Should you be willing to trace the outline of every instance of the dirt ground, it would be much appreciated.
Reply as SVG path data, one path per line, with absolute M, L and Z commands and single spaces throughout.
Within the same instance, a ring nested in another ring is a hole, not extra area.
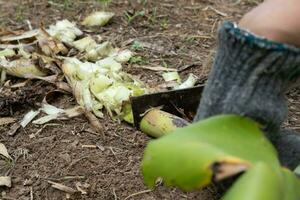
M 140 171 L 140 164 L 145 146 L 150 138 L 127 124 L 114 122 L 107 117 L 100 120 L 104 127 L 105 137 L 90 130 L 90 126 L 83 116 L 66 121 L 55 121 L 44 126 L 32 125 L 20 130 L 12 137 L 7 135 L 10 125 L 0 126 L 0 142 L 4 143 L 15 160 L 13 168 L 8 174 L 12 176 L 13 186 L 9 189 L 1 188 L 2 199 L 16 199 L 20 200 L 35 199 L 66 199 L 65 193 L 53 188 L 47 181 L 54 181 L 75 188 L 76 184 L 87 184 L 87 194 L 83 195 L 79 194 L 72 195 L 70 199 L 101 199 L 105 200 L 116 199 L 137 199 L 154 200 L 168 199 L 172 200 L 187 199 L 213 200 L 219 198 L 213 188 L 186 193 L 174 188 L 166 188 L 159 186 L 153 190 L 149 190 L 144 184 Z M 105 9 L 115 12 L 116 16 L 108 26 L 101 28 L 95 28 L 85 31 L 91 34 L 101 35 L 105 40 L 110 40 L 117 46 L 126 46 L 133 49 L 140 58 L 137 62 L 124 66 L 127 72 L 137 75 L 151 87 L 164 82 L 159 74 L 151 71 L 139 69 L 135 65 L 154 65 L 168 66 L 181 69 L 182 78 L 192 72 L 205 80 L 209 69 L 216 42 L 216 32 L 219 24 L 225 20 L 232 20 L 236 21 L 248 10 L 258 3 L 253 0 L 129 0 L 98 1 L 60 0 L 43 0 L 39 1 L 29 0 L 14 0 L 8 1 L 0 0 L 0 27 L 8 27 L 13 30 L 27 30 L 29 22 L 34 29 L 42 23 L 48 25 L 60 19 L 67 19 L 79 22 L 86 14 L 99 9 Z M 0 117 L 7 116 L 13 116 L 19 119 L 29 110 L 36 107 L 46 93 L 54 89 L 51 85 L 41 81 L 29 81 L 26 86 L 15 91 L 12 98 L 6 98 L 9 94 L 0 93 Z M 290 115 L 285 125 L 294 129 L 299 129 L 300 111 L 299 101 L 300 97 L 300 91 L 296 89 L 289 93 Z M 62 96 L 55 102 L 63 106 L 68 106 L 76 103 L 71 96 Z M 145 16 L 138 16 L 133 19 L 127 18 L 125 13 L 132 15 L 140 13 L 142 10 Z M 144 49 L 134 48 L 134 40 L 144 45 Z M 82 145 L 95 145 L 99 148 L 86 148 Z M 21 80 L 10 77 L 15 83 Z M 36 134 L 34 138 L 30 138 L 29 134 Z

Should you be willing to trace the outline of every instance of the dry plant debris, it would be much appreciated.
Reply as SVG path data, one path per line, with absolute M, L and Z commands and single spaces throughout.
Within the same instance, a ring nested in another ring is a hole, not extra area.
M 10 117 L 4 117 L 0 118 L 0 126 L 8 124 L 10 124 L 16 121 L 16 118 Z
M 11 186 L 11 177 L 5 176 L 1 176 L 0 179 L 0 186 L 12 187 Z
M 107 24 L 114 15 L 114 13 L 110 12 L 101 11 L 93 13 L 92 14 L 88 16 L 83 20 L 82 24 L 86 26 L 103 26 Z
M 65 192 L 69 194 L 73 194 L 77 192 L 76 190 L 70 187 L 66 186 L 62 184 L 51 181 L 46 181 L 51 184 L 52 187 Z
M 137 78 L 127 73 L 122 70 L 122 64 L 128 63 L 134 55 L 129 49 L 121 49 L 114 47 L 110 41 L 103 41 L 99 43 L 91 36 L 86 34 L 77 27 L 76 23 L 66 19 L 57 22 L 48 28 L 42 26 L 38 29 L 18 34 L 7 34 L 0 37 L 1 46 L 8 46 L 0 52 L 0 68 L 2 75 L 1 81 L 5 83 L 6 73 L 20 78 L 33 79 L 40 79 L 56 85 L 57 89 L 67 91 L 71 90 L 79 106 L 73 108 L 65 109 L 58 108 L 43 101 L 42 108 L 28 112 L 18 124 L 12 127 L 11 135 L 13 135 L 19 127 L 24 127 L 43 111 L 46 115 L 32 122 L 36 124 L 43 124 L 55 119 L 66 119 L 77 116 L 84 113 L 98 132 L 103 129 L 95 117 L 91 116 L 91 113 L 100 118 L 104 117 L 103 110 L 105 108 L 111 118 L 115 120 L 124 120 L 130 123 L 134 123 L 129 98 L 132 96 L 138 96 L 150 92 L 149 88 Z M 193 86 L 196 82 L 197 77 L 191 74 L 186 81 L 180 85 L 181 79 L 178 73 L 175 69 L 163 67 L 144 68 L 159 71 L 170 71 L 162 74 L 166 82 L 178 81 L 173 88 L 180 89 Z M 102 26 L 108 23 L 114 15 L 113 13 L 100 11 L 87 16 L 82 23 L 84 26 Z
M 9 166 L 10 164 L 13 160 L 13 159 L 9 154 L 6 147 L 3 143 L 0 143 L 0 159 L 4 161 L 4 163 L 4 164 Z M 12 187 L 11 186 L 11 177 L 7 176 L 6 173 L 4 175 L 3 172 L 1 172 L 2 174 L 0 176 L 0 186 Z M 1 161 L 1 165 L 4 165 L 2 164 L 3 162 L 2 163 Z M 2 169 L 2 166 L 1 167 Z
M 102 109 L 105 107 L 111 117 L 117 120 L 124 119 L 131 123 L 131 112 L 129 102 L 129 97 L 146 93 L 148 89 L 138 79 L 122 71 L 122 64 L 128 62 L 134 54 L 129 50 L 116 48 L 108 41 L 98 44 L 91 36 L 85 35 L 74 23 L 67 20 L 61 20 L 47 29 L 43 27 L 37 30 L 30 31 L 17 35 L 5 35 L 0 37 L 1 45 L 8 45 L 23 42 L 19 46 L 15 46 L 0 51 L 0 68 L 2 72 L 3 83 L 7 74 L 21 78 L 32 79 L 41 79 L 57 85 L 64 85 L 65 79 L 71 88 L 76 100 L 80 106 L 66 110 L 58 108 L 44 102 L 40 110 L 32 110 L 25 115 L 23 119 L 19 122 L 20 126 L 24 127 L 29 123 L 41 112 L 47 113 L 47 115 L 33 122 L 37 124 L 43 124 L 51 120 L 68 118 L 76 116 L 84 112 L 92 112 L 98 117 L 103 117 Z M 107 23 L 113 15 L 113 13 L 97 12 L 85 18 L 83 25 L 103 25 Z M 78 50 L 76 55 L 69 56 L 70 52 Z M 22 48 L 28 44 L 33 44 L 29 49 Z

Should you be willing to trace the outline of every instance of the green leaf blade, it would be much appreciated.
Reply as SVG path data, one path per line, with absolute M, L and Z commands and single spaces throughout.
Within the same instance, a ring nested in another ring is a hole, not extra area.
M 258 163 L 249 170 L 243 175 L 238 180 L 233 186 L 226 194 L 222 200 L 283 200 L 283 188 L 281 184 L 281 178 L 273 168 L 268 165 L 264 163 Z
M 190 190 L 200 188 L 209 184 L 215 172 L 212 168 L 216 164 L 220 163 L 231 164 L 239 165 L 250 166 L 260 162 L 268 163 L 279 175 L 280 171 L 280 166 L 275 149 L 272 145 L 260 130 L 258 124 L 249 119 L 233 115 L 224 115 L 213 117 L 191 125 L 187 127 L 178 129 L 173 133 L 162 137 L 159 139 L 151 142 L 146 149 L 142 166 L 143 173 L 146 185 L 153 186 L 157 178 L 162 178 L 167 186 L 177 186 L 185 190 Z

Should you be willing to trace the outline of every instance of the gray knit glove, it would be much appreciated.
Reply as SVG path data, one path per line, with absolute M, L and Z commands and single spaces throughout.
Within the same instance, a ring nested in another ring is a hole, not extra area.
M 219 30 L 218 45 L 218 49 L 213 68 L 209 76 L 195 119 L 197 121 L 212 116 L 220 114 L 236 114 L 249 117 L 259 122 L 264 126 L 264 130 L 269 139 L 274 143 L 278 144 L 278 139 L 282 138 L 279 130 L 287 114 L 287 107 L 284 95 L 285 91 L 288 86 L 299 78 L 300 74 L 300 49 L 294 47 L 279 43 L 272 42 L 256 36 L 244 30 L 240 29 L 232 23 L 226 21 Z
M 278 152 L 281 163 L 286 167 L 287 167 L 293 170 L 299 165 L 300 165 L 300 133 L 290 130 L 281 130 L 279 136 L 277 140 L 274 144 Z

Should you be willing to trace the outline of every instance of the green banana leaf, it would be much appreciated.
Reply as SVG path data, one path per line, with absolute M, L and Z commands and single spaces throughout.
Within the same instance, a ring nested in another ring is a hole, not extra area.
M 283 195 L 281 185 L 281 181 L 280 176 L 278 176 L 270 166 L 264 163 L 259 163 L 254 166 L 242 176 L 226 194 L 223 200 L 272 200 L 283 200 Z
M 294 191 L 293 187 L 299 187 L 299 182 L 291 172 L 283 172 L 277 157 L 277 153 L 275 149 L 264 135 L 260 129 L 259 124 L 249 119 L 234 115 L 221 115 L 198 122 L 186 127 L 178 129 L 172 133 L 150 142 L 146 148 L 142 164 L 142 170 L 145 182 L 148 186 L 153 187 L 158 178 L 162 178 L 166 186 L 177 186 L 187 191 L 200 188 L 209 185 L 213 179 L 218 181 L 248 170 L 242 176 L 225 197 L 225 200 L 233 200 L 237 199 L 242 200 L 278 200 L 285 199 L 283 190 L 290 190 L 292 194 L 299 198 L 300 196 Z M 291 197 L 289 200 L 296 199 Z M 253 196 L 248 195 L 254 193 Z
M 282 172 L 284 176 L 283 187 L 284 195 L 285 193 L 283 200 L 299 200 L 300 198 L 300 181 L 299 179 L 294 173 L 287 169 L 282 169 Z
M 285 169 L 282 169 L 282 174 L 278 175 L 270 166 L 263 162 L 255 165 L 240 178 L 226 194 L 222 200 L 282 200 L 298 200 L 300 196 L 299 190 L 300 188 L 299 182 L 293 173 Z

